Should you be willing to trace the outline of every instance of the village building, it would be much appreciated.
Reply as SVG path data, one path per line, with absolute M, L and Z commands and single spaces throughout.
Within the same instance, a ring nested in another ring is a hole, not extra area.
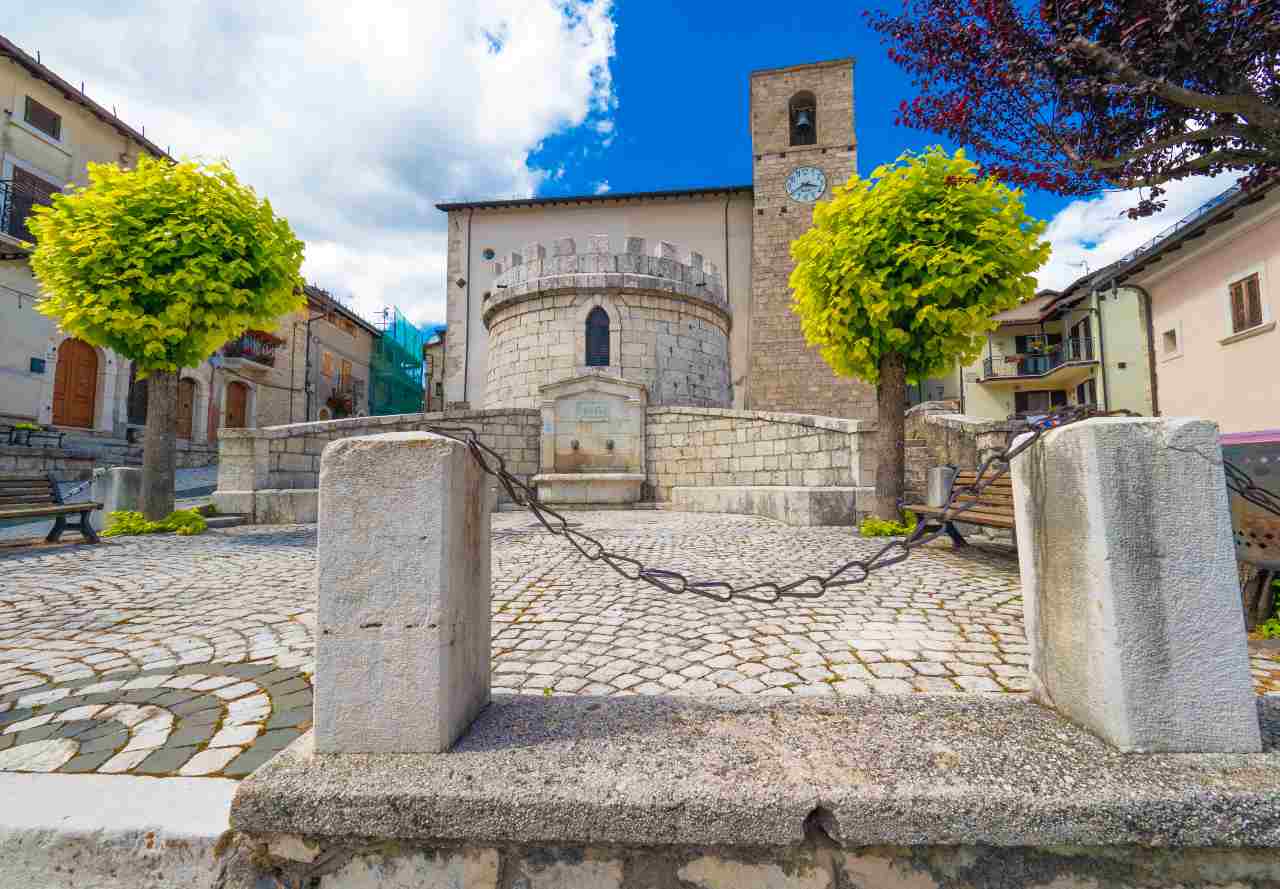
M 1142 293 L 1129 287 L 1099 289 L 1106 277 L 1101 273 L 1080 278 L 1062 292 L 1043 291 L 1022 305 L 994 316 L 1000 326 L 988 335 L 982 356 L 947 379 L 947 396 L 961 401 L 964 414 L 995 419 L 1042 415 L 1066 406 L 1092 406 L 1102 410 L 1126 410 L 1149 417 L 1153 412 L 1153 383 L 1150 361 L 1149 321 Z
M 1149 303 L 1154 359 L 1155 407 L 1161 416 L 1202 416 L 1216 421 L 1226 435 L 1280 429 L 1280 375 L 1275 371 L 1280 340 L 1275 324 L 1280 303 L 1280 180 L 1274 179 L 1251 188 L 1231 187 L 1117 264 L 1112 274 L 1113 282 L 1141 293 Z
M 447 339 L 443 385 L 445 403 L 481 408 L 535 407 L 542 387 L 588 373 L 613 376 L 644 385 L 649 405 L 734 408 L 870 419 L 876 412 L 875 388 L 853 379 L 837 377 L 805 340 L 790 304 L 791 241 L 811 225 L 813 204 L 857 170 L 852 59 L 752 72 L 749 85 L 753 172 L 752 184 L 673 191 L 443 203 L 437 206 L 448 214 Z

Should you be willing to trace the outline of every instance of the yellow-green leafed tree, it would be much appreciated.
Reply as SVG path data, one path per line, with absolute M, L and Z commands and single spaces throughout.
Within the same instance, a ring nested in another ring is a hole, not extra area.
M 1027 216 L 1020 193 L 982 174 L 961 150 L 951 156 L 936 146 L 921 154 L 903 154 L 894 164 L 878 167 L 867 180 L 855 176 L 844 186 L 834 188 L 832 199 L 815 206 L 813 227 L 791 243 L 796 266 L 790 278 L 794 311 L 800 318 L 805 336 L 837 374 L 859 378 L 878 387 L 877 517 L 895 520 L 904 480 L 904 414 L 907 385 L 977 358 L 988 332 L 997 326 L 992 317 L 1033 296 L 1036 286 L 1034 273 L 1049 258 L 1050 246 L 1039 239 L 1046 224 Z
M 255 327 L 270 327 L 275 318 L 302 307 L 300 268 L 304 248 L 287 223 L 223 164 L 172 163 L 143 156 L 133 170 L 110 164 L 89 164 L 89 185 L 53 197 L 52 206 L 36 208 L 27 225 L 37 241 L 30 263 L 45 295 L 37 307 L 69 333 L 97 346 L 106 347 L 135 362 L 139 377 L 149 377 L 144 459 L 143 504 L 146 518 L 159 521 L 173 511 L 177 385 L 180 368 L 197 366 L 228 341 Z

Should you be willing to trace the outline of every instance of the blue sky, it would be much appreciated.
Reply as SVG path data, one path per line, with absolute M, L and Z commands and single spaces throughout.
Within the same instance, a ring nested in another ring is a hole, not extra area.
M 864 175 L 907 150 L 918 150 L 933 144 L 957 147 L 937 135 L 893 125 L 898 103 L 914 95 L 905 72 L 889 61 L 884 48 L 853 3 L 829 14 L 799 14 L 784 3 L 678 2 L 671 0 L 623 0 L 616 9 L 616 53 L 612 76 L 618 106 L 614 114 L 616 140 L 604 150 L 590 127 L 550 138 L 533 157 L 537 164 L 553 168 L 566 163 L 565 178 L 545 183 L 538 192 L 545 195 L 590 193 L 605 180 L 614 192 L 751 183 L 747 75 L 753 70 L 852 56 L 855 60 L 855 110 L 860 174 Z M 1028 209 L 1046 220 L 1070 201 L 1045 193 L 1028 193 Z
M 0 31 L 97 99 L 179 156 L 224 160 L 286 216 L 307 246 L 304 274 L 369 317 L 394 304 L 417 322 L 445 317 L 446 222 L 435 203 L 468 198 L 636 191 L 751 182 L 747 95 L 749 71 L 845 56 L 855 56 L 855 103 L 860 172 L 940 140 L 893 124 L 897 104 L 912 93 L 855 6 L 829 3 L 819 12 L 793 12 L 787 4 L 672 0 L 281 0 L 260 4 L 231 0 L 42 0 L 40 4 L 0 3 Z M 1042 285 L 1059 287 L 1136 247 L 1230 183 L 1190 179 L 1173 187 L 1165 214 L 1134 224 L 1121 216 L 1131 199 L 1122 193 L 1069 201 L 1044 194 L 1028 194 L 1029 211 L 1047 220 L 1054 255 L 1038 276 Z

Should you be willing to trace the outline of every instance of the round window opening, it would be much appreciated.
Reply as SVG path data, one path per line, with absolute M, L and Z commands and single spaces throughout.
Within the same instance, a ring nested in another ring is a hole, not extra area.
M 485 261 L 492 261 L 495 257 L 495 251 L 491 248 L 485 248 L 482 254 Z

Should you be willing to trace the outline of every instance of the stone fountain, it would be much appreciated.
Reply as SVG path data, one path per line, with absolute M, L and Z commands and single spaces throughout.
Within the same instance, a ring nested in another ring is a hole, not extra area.
M 542 422 L 541 465 L 553 469 L 533 477 L 541 501 L 553 505 L 600 506 L 621 506 L 639 501 L 644 477 L 644 430 L 647 390 L 643 384 L 631 382 L 604 372 L 592 372 L 539 387 Z

